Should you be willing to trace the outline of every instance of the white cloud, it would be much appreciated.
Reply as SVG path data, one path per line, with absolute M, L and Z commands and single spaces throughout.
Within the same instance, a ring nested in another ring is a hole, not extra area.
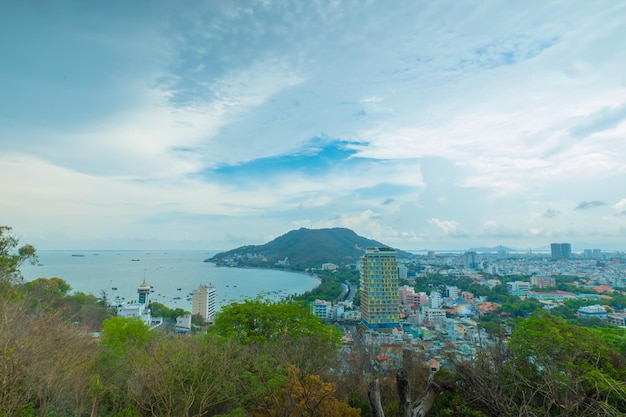
M 617 240 L 625 217 L 606 214 L 611 210 L 573 210 L 582 201 L 614 201 L 625 180 L 626 84 L 623 72 L 626 52 L 619 42 L 625 10 L 611 1 L 573 7 L 551 2 L 534 7 L 490 1 L 478 7 L 456 2 L 400 5 L 392 9 L 381 3 L 320 2 L 313 4 L 208 3 L 166 14 L 125 13 L 130 29 L 115 33 L 120 16 L 113 6 L 92 25 L 89 17 L 68 9 L 66 17 L 25 19 L 37 40 L 48 33 L 47 45 L 68 43 L 76 52 L 71 66 L 60 61 L 39 66 L 47 52 L 28 43 L 35 65 L 11 58 L 0 83 L 9 93 L 15 84 L 24 92 L 0 97 L 0 176 L 13 179 L 0 184 L 4 200 L 0 213 L 7 223 L 30 234 L 62 232 L 73 239 L 120 235 L 150 239 L 162 231 L 182 238 L 232 242 L 266 238 L 293 224 L 344 226 L 385 242 L 450 244 L 459 238 L 540 240 L 552 236 Z M 263 158 L 288 159 L 289 154 L 318 154 L 307 148 L 313 139 L 349 141 L 354 154 L 346 162 L 331 152 L 318 155 L 329 160 L 317 169 L 266 167 L 247 176 L 241 173 Z M 99 53 L 97 58 L 81 39 L 92 39 Z M 622 199 L 612 207 L 618 215 L 626 210 Z M 216 168 L 230 166 L 236 177 Z
M 613 204 L 612 208 L 621 213 L 622 213 L 626 212 L 626 198 L 624 198 L 622 199 L 614 205 Z
M 458 237 L 462 237 L 467 236 L 467 232 L 457 221 L 451 220 L 442 220 L 434 217 L 430 219 L 429 218 L 428 223 L 437 226 L 445 235 Z

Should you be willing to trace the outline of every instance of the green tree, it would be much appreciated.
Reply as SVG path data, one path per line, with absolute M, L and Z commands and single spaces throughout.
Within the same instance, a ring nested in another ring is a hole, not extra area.
M 150 336 L 150 331 L 148 326 L 139 318 L 128 318 L 114 317 L 104 321 L 101 336 L 101 344 L 111 349 L 113 353 L 124 354 L 129 349 L 139 349 L 144 347 L 148 341 Z
M 22 276 L 19 268 L 24 262 L 29 261 L 34 264 L 37 261 L 36 250 L 32 245 L 25 245 L 19 246 L 19 238 L 15 236 L 11 227 L 5 226 L 0 226 L 0 281 L 14 282 L 20 280 Z
M 529 318 L 519 322 L 510 340 L 510 344 L 517 375 L 522 376 L 543 396 L 541 404 L 551 412 L 570 415 L 611 415 L 613 413 L 626 413 L 626 369 L 626 352 L 615 350 L 603 340 L 601 332 L 570 324 L 541 310 Z
M 257 341 L 276 340 L 288 335 L 292 338 L 299 338 L 314 335 L 326 338 L 330 341 L 339 342 L 340 335 L 334 327 L 324 325 L 322 321 L 310 313 L 302 304 L 291 302 L 280 302 L 274 303 L 268 300 L 256 299 L 242 302 L 236 302 L 222 308 L 217 315 L 213 331 L 221 336 L 234 339 L 244 343 Z
M 302 304 L 286 301 L 275 303 L 265 300 L 258 299 L 233 303 L 223 308 L 217 316 L 209 335 L 215 334 L 230 343 L 230 348 L 237 358 L 233 361 L 233 398 L 238 398 L 244 408 L 252 410 L 269 397 L 279 396 L 288 381 L 286 368 L 290 366 L 296 367 L 305 375 L 317 374 L 321 378 L 328 378 L 338 367 L 338 356 L 340 333 L 334 326 L 324 325 L 322 321 L 310 313 Z
M 217 405 L 226 401 L 228 394 L 227 385 L 229 381 L 228 376 L 231 370 L 230 350 L 220 342 L 214 339 L 207 341 L 198 336 L 161 336 L 135 357 L 131 364 L 132 372 L 130 377 L 128 394 L 135 408 L 147 415 L 172 416 L 196 416 L 213 415 Z

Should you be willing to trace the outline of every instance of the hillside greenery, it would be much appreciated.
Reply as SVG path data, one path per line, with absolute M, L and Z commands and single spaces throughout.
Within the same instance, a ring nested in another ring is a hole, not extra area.
M 270 268 L 278 266 L 296 270 L 303 270 L 310 267 L 319 267 L 325 263 L 332 263 L 339 265 L 356 264 L 364 254 L 367 247 L 379 246 L 386 246 L 380 242 L 362 237 L 351 230 L 343 228 L 317 229 L 300 228 L 289 232 L 263 245 L 250 245 L 220 253 L 207 260 L 218 265 Z M 412 255 L 402 251 L 397 251 L 400 257 Z M 288 260 L 288 264 L 281 264 L 286 259 Z

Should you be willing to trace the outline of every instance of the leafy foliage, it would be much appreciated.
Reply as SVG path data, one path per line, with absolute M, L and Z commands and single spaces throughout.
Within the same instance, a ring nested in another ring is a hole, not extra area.
M 276 417 L 302 416 L 321 417 L 360 417 L 361 413 L 359 408 L 353 408 L 346 403 L 336 399 L 335 390 L 335 384 L 322 381 L 319 375 L 303 375 L 295 366 L 287 366 L 287 384 L 274 395 L 266 397 L 264 402 L 258 405 L 252 416 L 259 417 L 267 416 Z
M 19 238 L 15 236 L 11 227 L 5 226 L 0 226 L 0 281 L 8 281 L 13 282 L 21 279 L 20 267 L 24 262 L 29 261 L 34 264 L 37 261 L 36 250 L 32 245 L 25 245 L 19 246 Z
M 216 318 L 213 331 L 221 336 L 247 343 L 256 341 L 277 340 L 287 336 L 291 339 L 295 339 L 315 335 L 337 343 L 340 335 L 331 326 L 326 326 L 316 317 L 309 312 L 303 305 L 291 302 L 282 302 L 274 303 L 268 300 L 256 299 L 236 302 L 222 308 Z

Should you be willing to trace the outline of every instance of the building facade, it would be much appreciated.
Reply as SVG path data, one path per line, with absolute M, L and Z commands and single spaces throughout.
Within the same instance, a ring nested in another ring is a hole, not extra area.
M 359 293 L 361 306 L 361 324 L 369 329 L 388 330 L 399 327 L 399 286 L 397 254 L 394 249 L 386 247 L 368 247 L 362 259 L 361 282 Z
M 603 306 L 595 304 L 597 305 L 583 306 L 579 307 L 577 311 L 578 317 L 582 319 L 587 318 L 598 318 L 602 320 L 607 320 L 607 311 Z
M 507 289 L 510 294 L 520 296 L 524 296 L 528 294 L 531 290 L 531 286 L 530 282 L 518 281 L 512 282 L 507 282 Z
M 316 299 L 310 306 L 310 310 L 312 314 L 323 320 L 332 319 L 332 303 L 328 301 Z
M 556 260 L 565 259 L 569 259 L 571 256 L 571 244 L 567 243 L 551 243 L 550 248 L 551 246 L 551 255 L 552 259 Z
M 479 266 L 478 254 L 474 251 L 467 251 L 469 252 L 465 252 L 463 257 L 464 263 L 464 269 L 467 270 L 477 270 Z
M 535 286 L 541 288 L 545 288 L 552 287 L 556 286 L 556 283 L 555 278 L 551 277 L 543 276 L 532 276 L 530 279 L 531 286 Z
M 192 315 L 199 315 L 206 321 L 211 321 L 214 319 L 216 310 L 216 288 L 202 284 L 198 289 L 193 290 L 192 295 Z

